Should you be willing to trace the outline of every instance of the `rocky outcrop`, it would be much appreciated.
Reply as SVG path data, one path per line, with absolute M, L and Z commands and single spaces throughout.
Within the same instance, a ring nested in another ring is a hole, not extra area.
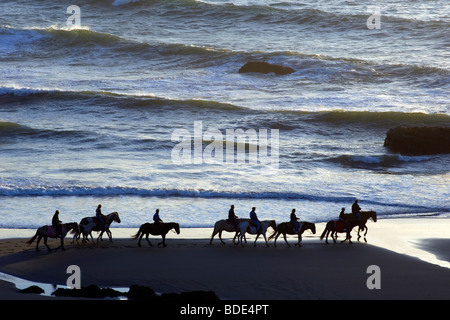
M 19 293 L 30 294 L 28 293 L 39 294 L 46 292 L 41 288 L 38 286 L 34 285 L 29 287 L 18 291 Z
M 130 286 L 129 291 L 125 293 L 108 288 L 101 288 L 96 285 L 91 285 L 87 287 L 82 287 L 79 289 L 71 289 L 59 288 L 51 294 L 51 295 L 62 297 L 72 297 L 96 299 L 116 297 L 126 297 L 131 300 L 145 301 L 148 300 L 163 300 L 186 301 L 216 301 L 220 300 L 214 292 L 210 291 L 198 291 L 175 293 L 165 293 L 161 295 L 157 295 L 153 289 L 142 285 L 134 285 Z
M 435 154 L 450 153 L 450 127 L 397 127 L 389 130 L 386 135 L 384 146 L 395 152 L 407 155 L 426 155 Z
M 246 64 L 239 69 L 239 73 L 248 73 L 252 72 L 263 73 L 267 74 L 268 73 L 272 73 L 272 72 L 279 75 L 284 75 L 289 74 L 295 72 L 293 69 L 288 67 L 272 64 L 265 62 L 247 62 Z

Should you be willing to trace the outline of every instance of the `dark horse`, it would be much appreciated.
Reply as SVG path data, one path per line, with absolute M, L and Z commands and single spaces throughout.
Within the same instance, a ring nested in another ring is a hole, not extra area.
M 299 232 L 295 232 L 293 226 L 291 222 L 283 222 L 278 225 L 277 228 L 272 235 L 270 235 L 268 239 L 269 241 L 275 237 L 274 245 L 276 248 L 276 242 L 278 238 L 282 233 L 284 238 L 284 239 L 288 246 L 290 247 L 290 245 L 287 240 L 286 238 L 286 234 L 294 235 L 297 234 L 298 236 L 298 242 L 294 245 L 297 246 L 301 246 L 300 242 L 302 241 L 302 236 L 303 232 L 307 230 L 311 230 L 314 235 L 316 232 L 316 228 L 314 223 L 306 222 L 300 222 L 300 227 Z
M 41 227 L 37 229 L 36 233 L 30 240 L 25 243 L 30 244 L 37 238 L 38 238 L 36 246 L 36 251 L 40 252 L 39 251 L 38 246 L 41 238 L 44 238 L 44 243 L 48 250 L 51 251 L 50 247 L 47 244 L 47 238 L 57 238 L 56 231 L 54 227 L 50 225 Z M 65 250 L 64 245 L 64 239 L 68 232 L 72 230 L 71 234 L 75 234 L 72 243 L 77 236 L 79 232 L 79 228 L 76 222 L 69 223 L 61 224 L 61 232 L 58 236 L 61 242 L 60 246 L 54 249 L 55 250 L 62 248 L 62 250 Z
M 320 240 L 322 240 L 326 235 L 326 239 L 325 241 L 327 245 L 328 243 L 328 236 L 331 232 L 331 236 L 335 244 L 337 239 L 336 234 L 338 232 L 345 232 L 346 234 L 346 239 L 345 239 L 340 243 L 346 242 L 344 241 L 349 240 L 349 243 L 352 243 L 350 233 L 354 227 L 359 225 L 361 227 L 359 221 L 353 220 L 349 220 L 346 226 L 343 221 L 337 220 L 332 220 L 328 222 L 327 221 L 326 227 L 321 236 L 320 235 Z
M 171 229 L 175 230 L 177 234 L 180 234 L 180 228 L 178 223 L 171 222 L 167 223 L 159 223 L 159 227 L 152 223 L 148 223 L 142 224 L 138 231 L 136 235 L 132 236 L 133 239 L 139 239 L 138 244 L 139 248 L 141 245 L 141 240 L 145 233 L 146 239 L 150 246 L 152 246 L 148 238 L 149 234 L 156 235 L 162 235 L 162 242 L 158 243 L 158 245 L 164 244 L 162 245 L 166 248 L 165 239 L 166 235 Z
M 375 211 L 362 211 L 358 214 L 361 215 L 359 221 L 355 214 L 345 214 L 343 215 L 347 222 L 354 221 L 358 223 L 358 231 L 357 236 L 358 236 L 357 240 L 359 241 L 361 237 L 360 232 L 365 230 L 364 235 L 363 233 L 364 239 L 364 241 L 367 242 L 366 236 L 368 231 L 368 227 L 366 226 L 367 220 L 371 219 L 375 222 L 377 222 L 377 216 Z M 334 238 L 336 238 L 336 234 L 334 234 L 330 235 Z
M 320 238 L 322 240 L 326 234 L 326 242 L 328 245 L 328 236 L 330 232 L 335 244 L 337 237 L 336 232 L 346 232 L 346 239 L 340 242 L 344 242 L 349 239 L 349 243 L 352 243 L 350 233 L 354 227 L 358 226 L 358 242 L 361 236 L 359 235 L 360 231 L 365 230 L 364 239 L 367 243 L 366 236 L 368 229 L 366 225 L 367 221 L 371 218 L 375 223 L 377 220 L 377 216 L 375 211 L 361 211 L 359 221 L 354 214 L 345 214 L 344 217 L 346 218 L 347 224 L 346 231 L 338 227 L 344 223 L 338 220 L 333 220 L 328 222 L 325 229 Z

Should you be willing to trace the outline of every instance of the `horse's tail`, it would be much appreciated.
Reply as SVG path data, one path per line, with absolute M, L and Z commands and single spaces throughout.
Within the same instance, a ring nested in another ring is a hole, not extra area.
M 139 231 L 133 236 L 132 237 L 133 241 L 134 240 L 138 239 L 143 231 L 142 230 L 142 225 L 139 229 Z
M 30 244 L 37 238 L 39 230 L 37 231 L 36 232 L 36 233 L 30 240 L 26 241 L 26 244 Z

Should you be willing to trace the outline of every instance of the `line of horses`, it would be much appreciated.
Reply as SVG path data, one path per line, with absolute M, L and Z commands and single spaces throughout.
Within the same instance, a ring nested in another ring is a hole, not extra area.
M 277 225 L 275 220 L 265 220 L 261 221 L 261 226 L 258 231 L 250 219 L 239 219 L 238 227 L 224 219 L 216 222 L 209 243 L 212 244 L 214 238 L 218 233 L 221 244 L 225 244 L 222 238 L 222 231 L 234 232 L 233 243 L 244 245 L 246 242 L 245 234 L 249 234 L 256 235 L 254 247 L 260 235 L 264 238 L 266 246 L 270 246 L 268 242 L 273 239 L 275 248 L 278 236 L 282 235 L 287 245 L 291 247 L 285 235 L 298 235 L 298 240 L 295 246 L 301 246 L 302 235 L 306 230 L 310 230 L 314 235 L 317 231 L 314 223 L 304 221 L 300 223 L 297 233 L 294 229 L 293 225 L 289 222 L 284 222 Z M 50 252 L 51 250 L 47 243 L 47 238 L 60 238 L 61 245 L 53 250 L 64 249 L 64 239 L 69 232 L 74 235 L 72 242 L 79 240 L 82 235 L 82 243 L 89 241 L 89 235 L 93 243 L 94 241 L 92 234 L 93 231 L 101 232 L 96 241 L 103 240 L 102 236 L 106 232 L 111 243 L 112 241 L 112 234 L 109 226 L 114 222 L 120 223 L 121 220 L 117 211 L 104 216 L 104 222 L 103 227 L 96 217 L 87 217 L 82 219 L 79 224 L 75 222 L 67 223 L 61 225 L 61 229 L 59 235 L 52 226 L 43 226 L 37 229 L 36 234 L 29 240 L 25 242 L 30 245 L 37 237 L 36 251 L 39 251 L 39 243 L 42 238 L 44 239 L 44 244 Z M 366 237 L 368 229 L 366 225 L 367 221 L 371 218 L 375 223 L 377 220 L 376 211 L 362 211 L 358 220 L 352 214 L 346 215 L 345 223 L 340 220 L 332 220 L 327 223 L 325 229 L 321 235 L 320 240 L 324 239 L 327 245 L 329 235 L 336 244 L 337 238 L 337 233 L 346 233 L 346 237 L 342 242 L 348 241 L 352 244 L 350 233 L 358 225 L 358 242 L 361 237 L 360 232 L 364 231 L 364 239 L 367 243 Z M 162 240 L 158 245 L 166 246 L 165 240 L 167 232 L 174 230 L 178 235 L 180 232 L 179 224 L 174 222 L 156 224 L 150 223 L 145 223 L 141 225 L 137 233 L 131 237 L 138 241 L 138 246 L 141 246 L 141 240 L 146 235 L 146 240 L 151 247 L 152 245 L 148 238 L 150 234 L 155 235 L 160 235 Z M 269 226 L 275 231 L 267 238 L 266 233 Z

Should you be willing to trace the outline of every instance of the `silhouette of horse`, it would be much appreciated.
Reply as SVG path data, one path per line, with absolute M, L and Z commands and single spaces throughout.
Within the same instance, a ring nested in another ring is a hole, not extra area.
M 244 237 L 246 232 L 247 233 L 252 234 L 257 234 L 256 238 L 254 242 L 254 246 L 256 246 L 256 242 L 260 234 L 261 235 L 262 234 L 265 240 L 267 248 L 269 245 L 266 236 L 266 232 L 268 228 L 268 227 L 272 227 L 275 231 L 277 227 L 275 220 L 265 220 L 260 222 L 261 224 L 261 232 L 257 231 L 255 226 L 252 226 L 252 222 L 246 221 L 240 222 L 238 226 L 240 231 L 239 240 L 239 241 L 243 247 L 244 245 L 242 241 Z
M 110 230 L 110 226 L 112 222 L 122 223 L 118 213 L 119 212 L 114 212 L 104 216 L 104 225 L 102 230 L 101 225 L 99 220 L 95 217 L 86 217 L 82 219 L 79 225 L 80 226 L 80 230 L 83 235 L 83 243 L 87 241 L 90 234 L 93 243 L 94 241 L 92 235 L 92 231 L 96 231 L 100 233 L 97 239 L 98 244 L 99 239 L 103 241 L 102 236 L 105 231 L 112 243 L 112 234 Z
M 47 238 L 57 238 L 56 231 L 54 227 L 50 225 L 46 225 L 41 227 L 37 229 L 36 233 L 30 240 L 26 241 L 26 244 L 31 244 L 37 237 L 38 239 L 36 245 L 36 251 L 39 252 L 39 248 L 38 248 L 40 240 L 44 237 L 44 243 L 50 253 L 51 250 L 47 243 Z M 69 231 L 74 235 L 72 243 L 73 243 L 79 232 L 79 228 L 76 222 L 61 224 L 61 232 L 58 236 L 61 242 L 60 246 L 54 249 L 55 250 L 62 248 L 62 250 L 65 250 L 64 245 L 64 239 Z
M 282 233 L 284 238 L 284 239 L 288 246 L 290 247 L 290 245 L 287 240 L 286 238 L 286 234 L 294 235 L 297 234 L 298 236 L 298 242 L 294 245 L 297 246 L 301 246 L 300 242 L 302 241 L 302 236 L 303 232 L 307 230 L 311 230 L 314 235 L 316 232 L 316 228 L 314 223 L 308 222 L 300 222 L 299 231 L 300 232 L 295 232 L 293 226 L 291 222 L 284 222 L 279 224 L 278 224 L 276 229 L 273 234 L 269 236 L 268 240 L 270 241 L 271 239 L 275 238 L 274 245 L 276 248 L 276 242 L 278 238 Z
M 238 238 L 239 232 L 240 234 L 239 228 L 236 228 L 233 223 L 226 219 L 222 219 L 224 220 L 220 220 L 215 223 L 213 232 L 210 240 L 210 244 L 212 244 L 214 236 L 219 233 L 219 238 L 222 244 L 226 243 L 223 241 L 221 236 L 223 231 L 231 232 L 235 232 L 235 234 L 233 238 L 233 243 L 237 244 L 236 243 L 236 238 Z M 249 219 L 238 219 L 238 222 L 249 221 L 251 220 Z M 245 238 L 244 236 L 244 241 L 246 242 Z
M 178 223 L 171 222 L 167 223 L 165 222 L 160 224 L 156 227 L 154 223 L 146 223 L 141 225 L 136 235 L 132 236 L 133 239 L 139 239 L 138 246 L 141 247 L 141 240 L 144 234 L 146 235 L 146 239 L 150 246 L 152 246 L 148 238 L 149 234 L 156 235 L 162 235 L 162 242 L 158 243 L 158 245 L 164 244 L 162 245 L 166 248 L 165 240 L 166 234 L 173 228 L 177 234 L 180 234 L 180 228 Z
M 321 240 L 326 236 L 326 240 L 325 241 L 327 245 L 328 243 L 328 236 L 331 232 L 331 236 L 335 244 L 337 239 L 336 234 L 337 232 L 344 233 L 345 231 L 346 235 L 346 239 L 345 239 L 340 243 L 346 242 L 344 241 L 349 240 L 349 243 L 352 243 L 350 233 L 355 226 L 360 225 L 359 221 L 353 220 L 349 220 L 346 226 L 344 222 L 343 222 L 339 220 L 332 220 L 327 222 L 325 229 L 320 237 L 320 241 Z
M 348 221 L 357 221 L 359 226 L 357 235 L 358 237 L 357 239 L 359 242 L 361 237 L 360 232 L 365 230 L 364 237 L 364 241 L 367 242 L 366 236 L 368 231 L 368 227 L 366 225 L 367 221 L 371 218 L 374 222 L 377 222 L 377 216 L 375 211 L 362 211 L 358 214 L 360 214 L 360 219 L 358 222 L 357 218 L 355 214 L 344 214 L 344 218 Z M 335 238 L 338 236 L 336 234 L 332 234 L 332 237 Z

